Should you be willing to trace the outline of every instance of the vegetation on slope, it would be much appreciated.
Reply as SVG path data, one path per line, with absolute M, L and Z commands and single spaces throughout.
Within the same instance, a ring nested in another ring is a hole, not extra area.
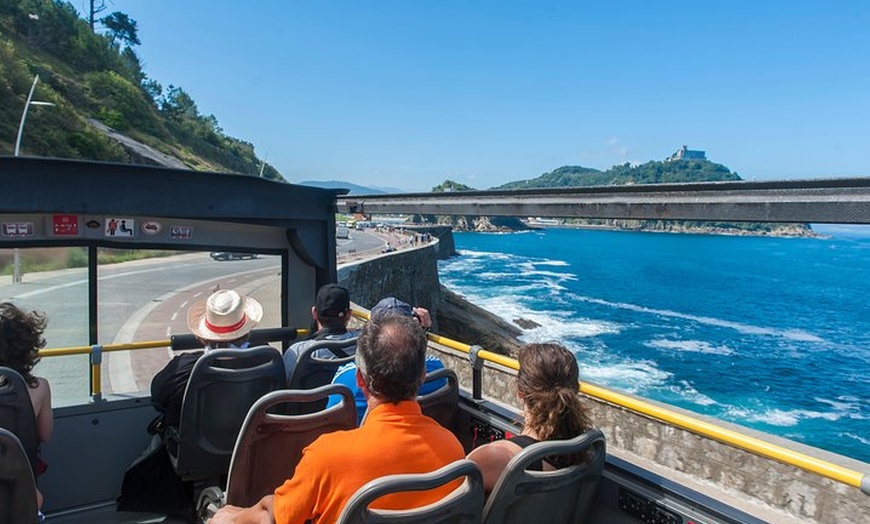
M 257 174 L 262 166 L 251 143 L 225 135 L 214 115 L 201 115 L 193 98 L 180 87 L 171 85 L 165 88 L 147 76 L 133 47 L 139 44 L 136 22 L 123 13 L 115 12 L 94 21 L 94 27 L 79 16 L 72 4 L 58 0 L 4 0 L 0 5 L 0 154 L 13 154 L 21 114 L 36 74 L 39 78 L 33 100 L 52 102 L 54 107 L 31 106 L 20 150 L 27 155 L 125 162 L 147 162 L 107 137 L 88 123 L 88 119 L 95 119 L 136 140 L 177 158 L 193 169 Z M 265 164 L 263 172 L 266 178 L 282 180 L 282 176 L 271 166 Z
M 533 179 L 512 182 L 491 189 L 502 190 L 643 184 L 681 183 L 723 181 L 740 181 L 740 177 L 723 165 L 704 160 L 667 160 L 649 162 L 635 166 L 625 163 L 605 171 L 579 166 L 563 166 Z M 695 221 L 567 219 L 565 223 L 569 225 L 634 230 L 674 232 L 702 232 L 707 233 L 794 236 L 812 236 L 811 228 L 802 224 L 744 223 L 701 222 Z M 460 230 L 520 229 L 498 217 L 441 217 L 427 216 L 426 220 L 449 224 Z M 433 192 L 475 190 L 471 187 L 449 180 L 432 189 Z
M 578 166 L 564 166 L 533 179 L 511 182 L 492 189 L 523 189 L 615 185 L 678 183 L 716 181 L 734 181 L 742 179 L 726 167 L 706 160 L 679 160 L 675 161 L 651 161 L 634 167 L 628 163 L 614 166 L 606 171 Z

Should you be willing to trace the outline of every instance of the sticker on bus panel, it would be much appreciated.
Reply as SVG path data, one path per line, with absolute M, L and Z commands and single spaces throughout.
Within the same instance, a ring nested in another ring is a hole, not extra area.
M 55 236 L 79 236 L 78 215 L 62 214 L 52 215 L 52 231 Z
M 191 240 L 193 233 L 193 228 L 189 226 L 172 226 L 170 229 L 170 238 L 177 240 Z
M 105 228 L 104 232 L 106 237 L 128 237 L 132 238 L 134 236 L 135 226 L 135 220 L 131 218 L 108 218 L 105 223 Z
M 159 222 L 153 221 L 146 221 L 142 223 L 141 228 L 143 232 L 148 235 L 157 235 L 162 230 L 162 226 Z
M 2 235 L 8 237 L 30 237 L 34 236 L 34 224 L 31 222 L 4 222 L 2 225 Z

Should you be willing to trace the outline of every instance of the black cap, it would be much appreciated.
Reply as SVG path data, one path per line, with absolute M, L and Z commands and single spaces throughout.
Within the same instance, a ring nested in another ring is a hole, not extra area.
M 345 288 L 336 284 L 328 284 L 321 287 L 316 295 L 315 310 L 320 317 L 343 318 L 350 307 L 349 293 Z

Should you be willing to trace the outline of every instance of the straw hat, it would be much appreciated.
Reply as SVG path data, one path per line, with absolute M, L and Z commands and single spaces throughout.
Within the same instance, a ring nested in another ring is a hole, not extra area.
M 250 332 L 261 320 L 263 312 L 261 304 L 251 297 L 243 297 L 233 290 L 218 290 L 210 295 L 207 300 L 195 303 L 188 310 L 188 326 L 191 332 L 202 339 L 212 341 L 224 341 L 238 339 Z

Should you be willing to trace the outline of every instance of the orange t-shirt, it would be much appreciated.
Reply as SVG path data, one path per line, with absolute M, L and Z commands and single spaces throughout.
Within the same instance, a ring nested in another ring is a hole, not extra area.
M 323 435 L 306 448 L 292 478 L 276 489 L 274 500 L 274 516 L 277 524 L 301 524 L 310 519 L 315 522 L 331 523 L 336 521 L 346 503 L 358 489 L 371 480 L 385 475 L 429 472 L 465 457 L 462 446 L 453 434 L 432 419 L 422 414 L 419 404 L 414 401 L 403 401 L 396 405 L 389 403 L 380 405 L 370 412 L 361 427 L 353 430 L 335 432 Z M 372 506 L 381 509 L 401 509 L 418 507 L 437 501 L 460 485 L 458 480 L 448 485 L 431 491 L 398 493 L 381 498 Z

